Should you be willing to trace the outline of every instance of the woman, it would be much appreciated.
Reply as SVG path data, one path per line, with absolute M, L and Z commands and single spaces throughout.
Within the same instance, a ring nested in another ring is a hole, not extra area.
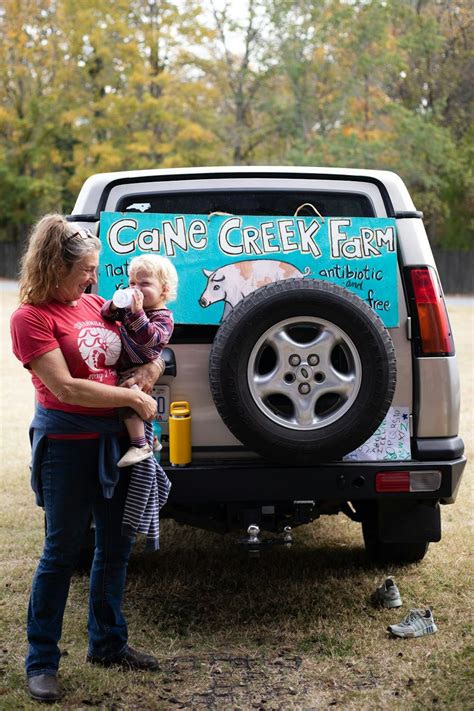
M 84 292 L 96 282 L 100 243 L 90 232 L 72 226 L 60 215 L 47 215 L 35 226 L 23 259 L 20 281 L 20 305 L 11 318 L 11 329 L 14 355 L 31 371 L 37 404 L 30 434 L 33 452 L 32 483 L 38 503 L 45 508 L 47 531 L 43 553 L 34 577 L 28 611 L 27 633 L 29 645 L 26 661 L 29 694 L 38 701 L 54 701 L 60 697 L 57 676 L 60 654 L 58 646 L 72 570 L 78 558 L 80 542 L 93 513 L 96 529 L 96 549 L 91 571 L 88 628 L 89 639 L 88 662 L 105 666 L 153 670 L 158 668 L 157 659 L 128 647 L 127 627 L 121 609 L 128 560 L 133 540 L 121 535 L 122 516 L 128 484 L 129 469 L 118 470 L 115 465 L 121 450 L 127 449 L 128 440 L 119 436 L 122 425 L 118 423 L 115 407 L 132 407 L 143 420 L 153 418 L 156 410 L 155 400 L 147 394 L 161 371 L 160 365 L 142 365 L 126 385 L 138 384 L 140 388 L 116 387 L 116 367 L 121 347 L 118 326 L 101 318 L 102 297 Z

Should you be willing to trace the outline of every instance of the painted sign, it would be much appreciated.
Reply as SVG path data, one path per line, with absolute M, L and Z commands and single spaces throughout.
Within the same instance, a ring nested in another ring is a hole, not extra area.
M 248 293 L 271 282 L 289 278 L 311 278 L 335 283 L 356 294 L 370 305 L 388 327 L 398 326 L 396 236 L 395 220 L 388 218 L 291 217 L 212 215 L 150 214 L 105 212 L 101 214 L 100 233 L 103 246 L 99 275 L 99 294 L 109 299 L 115 290 L 128 285 L 128 267 L 131 259 L 141 253 L 153 253 L 168 257 L 173 261 L 179 276 L 178 299 L 172 306 L 176 323 L 199 324 L 217 324 Z

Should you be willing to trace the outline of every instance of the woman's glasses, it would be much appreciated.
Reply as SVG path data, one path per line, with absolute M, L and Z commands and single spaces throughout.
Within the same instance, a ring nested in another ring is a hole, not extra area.
M 72 234 L 67 236 L 65 240 L 66 242 L 78 236 L 84 239 L 93 238 L 95 238 L 95 235 L 88 229 L 84 229 L 82 230 L 76 231 L 76 232 Z

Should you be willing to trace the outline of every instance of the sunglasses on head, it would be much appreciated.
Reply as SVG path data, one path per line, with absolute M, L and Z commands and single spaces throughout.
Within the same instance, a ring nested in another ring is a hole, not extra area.
M 66 237 L 65 241 L 68 241 L 78 236 L 84 239 L 93 238 L 95 238 L 95 235 L 88 229 L 82 229 Z

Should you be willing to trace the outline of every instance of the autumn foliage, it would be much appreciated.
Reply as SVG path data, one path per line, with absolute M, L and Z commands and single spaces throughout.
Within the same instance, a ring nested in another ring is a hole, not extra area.
M 474 200 L 473 151 L 472 37 L 474 6 L 466 0 L 246 0 L 238 14 L 229 2 L 186 0 L 80 0 L 4 0 L 0 14 L 0 238 L 21 240 L 28 225 L 40 214 L 52 210 L 69 212 L 83 180 L 93 173 L 127 169 L 236 164 L 324 165 L 389 169 L 401 173 L 414 197 L 417 208 L 424 210 L 433 243 L 467 249 L 472 241 L 472 209 Z

